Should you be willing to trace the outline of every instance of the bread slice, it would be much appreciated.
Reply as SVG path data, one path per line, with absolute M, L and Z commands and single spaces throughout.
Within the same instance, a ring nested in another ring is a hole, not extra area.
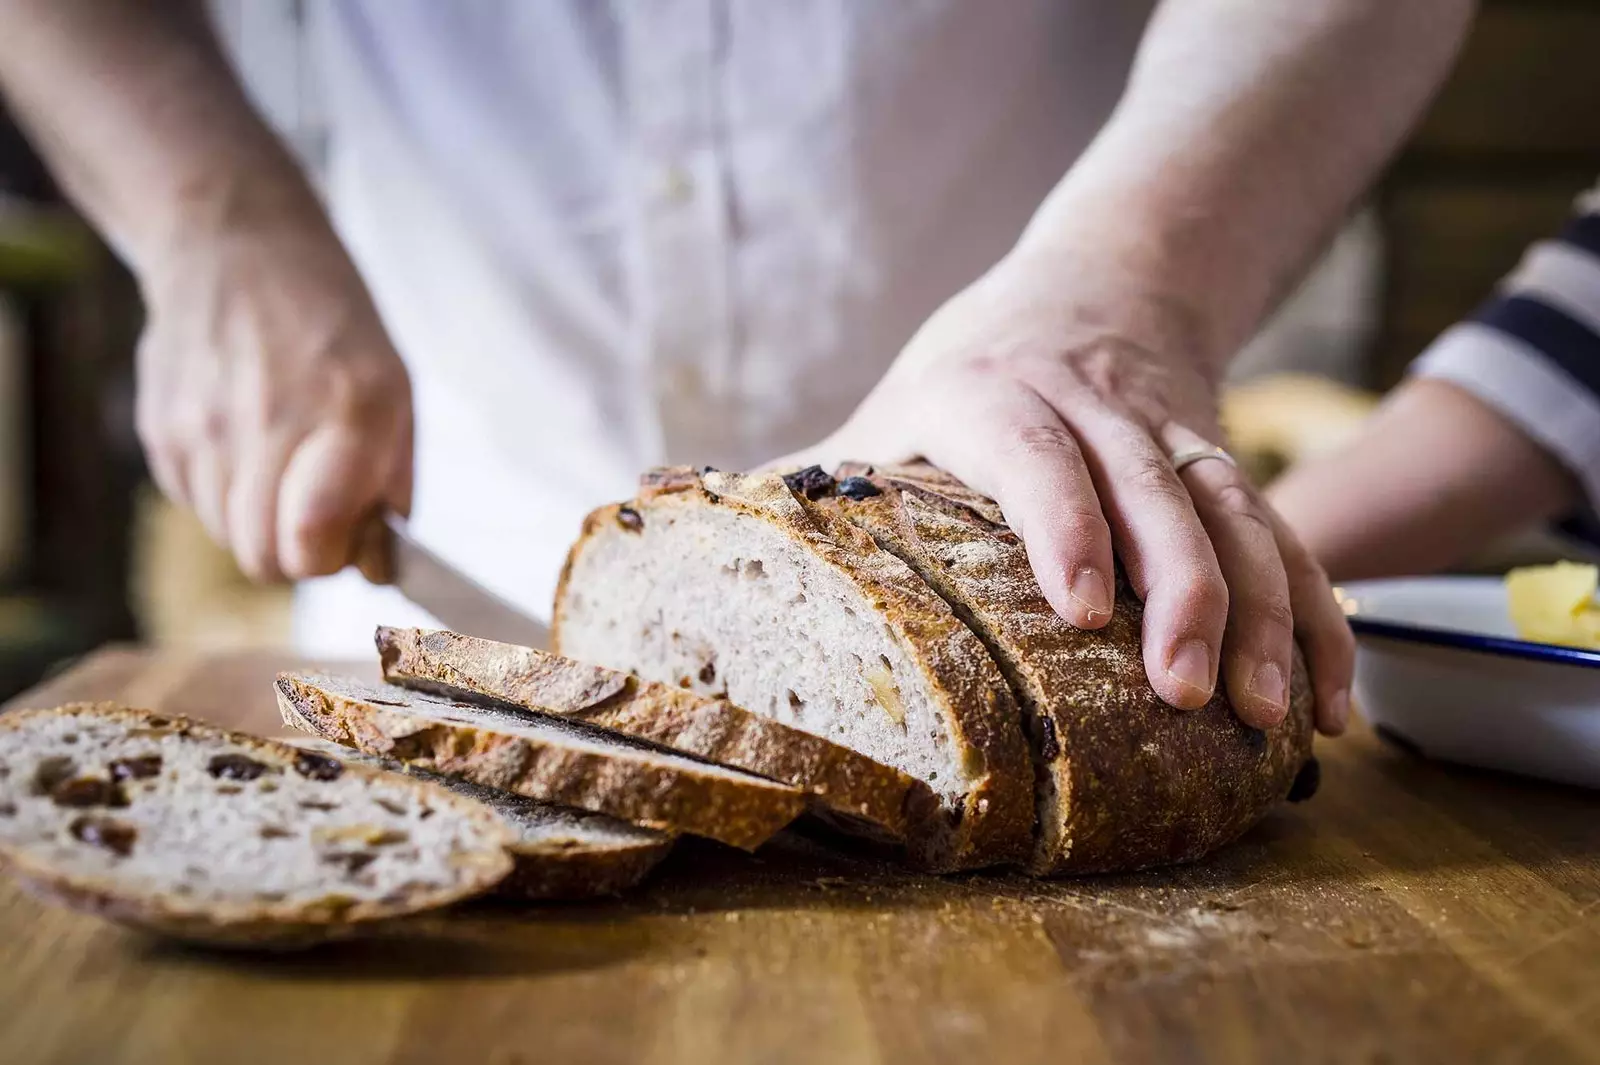
M 339 744 L 443 774 L 539 800 L 605 814 L 648 827 L 696 834 L 752 850 L 801 814 L 806 804 L 806 794 L 788 785 L 642 743 L 625 736 L 557 717 L 508 708 L 488 707 L 396 687 L 321 674 L 284 674 L 277 679 L 278 702 L 285 722 Z
M 497 895 L 522 900 L 572 900 L 619 894 L 638 884 L 669 852 L 674 841 L 671 835 L 587 811 L 550 804 L 409 766 L 392 759 L 371 755 L 311 736 L 286 739 L 287 744 L 336 760 L 371 765 L 388 771 L 405 773 L 444 787 L 491 809 L 512 830 L 514 841 L 507 848 L 515 863 L 511 872 L 496 888 Z
M 1019 713 L 1006 682 L 980 642 L 916 574 L 862 531 L 805 504 L 806 485 L 771 475 L 738 475 L 675 469 L 648 474 L 637 500 L 591 513 L 569 557 L 557 595 L 554 638 L 561 653 L 731 701 L 749 711 L 826 738 L 923 780 L 940 799 L 943 816 L 930 821 L 913 846 L 913 855 L 934 869 L 957 869 L 1024 860 L 1030 847 L 1033 815 L 1031 771 Z
M 818 736 L 757 715 L 728 702 L 528 648 L 442 631 L 380 627 L 375 635 L 386 680 L 402 686 L 466 700 L 483 699 L 587 722 L 794 785 L 817 797 L 822 812 L 839 825 L 889 843 L 905 843 L 916 823 L 936 814 L 937 802 L 928 787 L 907 774 Z
M 1037 764 L 1038 835 L 1030 868 L 1041 875 L 1133 869 L 1194 859 L 1237 836 L 1286 795 L 1311 751 L 1311 694 L 1303 662 L 1297 657 L 1289 716 L 1283 724 L 1264 733 L 1242 724 L 1221 692 L 1201 711 L 1177 712 L 1164 704 L 1147 682 L 1141 651 L 1142 605 L 1119 577 L 1116 610 L 1107 628 L 1083 631 L 1060 618 L 1041 594 L 1021 540 L 1005 525 L 997 505 L 946 474 L 924 465 L 882 470 L 848 464 L 837 472 L 845 489 L 821 496 L 818 503 L 857 525 L 916 570 L 978 634 L 1010 680 L 1027 715 Z
M 297 946 L 346 934 L 367 923 L 438 907 L 492 889 L 510 871 L 510 830 L 486 808 L 433 785 L 180 718 L 104 703 L 19 711 L 0 717 L 0 858 L 30 891 L 70 907 L 180 939 L 227 946 Z

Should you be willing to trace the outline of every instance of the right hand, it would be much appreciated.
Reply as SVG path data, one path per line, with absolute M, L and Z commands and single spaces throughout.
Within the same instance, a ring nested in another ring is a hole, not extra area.
M 1022 248 L 932 314 L 849 421 L 822 442 L 777 464 L 834 466 L 846 459 L 886 465 L 924 458 L 993 498 L 1025 544 L 1040 588 L 1061 618 L 1084 629 L 1102 628 L 1114 609 L 1113 548 L 1143 602 L 1143 646 L 1147 678 L 1161 698 L 1177 709 L 1198 709 L 1222 682 L 1241 720 L 1256 728 L 1273 728 L 1287 717 L 1296 634 L 1305 648 L 1316 696 L 1316 724 L 1327 735 L 1345 730 L 1354 653 L 1353 639 L 1321 569 L 1231 464 L 1206 460 L 1176 473 L 1169 455 L 1223 438 L 1216 416 L 1215 381 L 1198 357 L 1185 302 L 1149 297 L 1092 247 Z
M 320 211 L 312 205 L 287 222 L 280 216 L 250 224 L 234 223 L 185 238 L 140 271 L 148 319 L 137 356 L 137 425 L 154 479 L 171 500 L 191 506 L 216 542 L 230 549 L 244 573 L 258 581 L 307 578 L 336 572 L 357 559 L 363 527 L 382 508 L 409 513 L 412 478 L 412 410 L 409 380 L 359 276 Z

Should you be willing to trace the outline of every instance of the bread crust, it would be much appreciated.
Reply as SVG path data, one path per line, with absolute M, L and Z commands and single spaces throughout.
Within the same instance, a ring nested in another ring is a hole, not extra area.
M 277 678 L 278 703 L 285 723 L 345 746 L 542 801 L 603 813 L 650 828 L 693 833 L 751 851 L 803 812 L 807 796 L 798 789 L 734 770 L 697 772 L 693 766 L 675 764 L 621 736 L 617 753 L 596 751 L 579 744 L 528 737 L 483 724 L 430 716 L 425 705 L 417 708 L 407 701 L 414 693 L 391 687 L 397 705 L 385 705 L 364 694 L 372 686 L 338 677 L 284 673 Z M 487 711 L 460 704 L 466 713 Z
M 385 679 L 400 686 L 488 700 L 580 720 L 794 785 L 811 793 L 824 816 L 831 812 L 836 823 L 888 843 L 904 843 L 919 823 L 936 814 L 937 799 L 926 785 L 907 774 L 818 736 L 757 715 L 720 698 L 714 698 L 528 648 L 443 631 L 379 627 L 376 638 Z
M 510 873 L 512 862 L 505 849 L 511 841 L 510 831 L 492 812 L 437 785 L 404 777 L 401 784 L 424 793 L 430 806 L 450 810 L 472 824 L 485 843 L 481 851 L 460 853 L 461 883 L 450 888 L 418 891 L 409 899 L 365 900 L 331 894 L 320 904 L 256 901 L 235 903 L 186 899 L 178 894 L 134 891 L 111 876 L 96 876 L 60 869 L 28 853 L 27 845 L 0 842 L 0 865 L 4 865 L 31 894 L 76 910 L 180 940 L 227 948 L 294 949 L 353 935 L 367 925 L 404 918 L 488 892 Z M 179 716 L 103 702 L 69 704 L 53 709 L 19 710 L 0 717 L 0 748 L 38 717 L 88 714 L 133 728 L 170 731 L 239 748 L 261 761 L 288 769 L 300 752 L 290 745 L 220 728 Z M 347 772 L 365 778 L 376 778 L 384 771 L 347 762 Z
M 854 498 L 835 494 L 818 503 L 870 533 L 880 544 L 902 558 L 955 607 L 1000 663 L 1029 716 L 1040 793 L 1039 829 L 1030 869 L 1041 875 L 1129 870 L 1193 860 L 1236 838 L 1286 795 L 1312 750 L 1312 696 L 1303 659 L 1296 650 L 1289 712 L 1283 724 L 1262 732 L 1241 723 L 1221 690 L 1202 710 L 1178 711 L 1164 704 L 1148 683 L 1141 651 L 1142 605 L 1119 572 L 1115 613 L 1105 629 L 1082 631 L 1059 617 L 1040 591 L 1021 541 L 1006 525 L 995 503 L 928 465 L 878 469 L 847 463 L 837 475 L 867 477 L 880 493 Z
M 648 530 L 652 514 L 664 508 L 719 507 L 767 523 L 786 535 L 797 547 L 854 585 L 881 613 L 901 645 L 916 661 L 952 729 L 952 740 L 982 766 L 962 805 L 927 823 L 911 844 L 912 859 L 933 870 L 946 871 L 1025 861 L 1030 850 L 1033 824 L 1029 754 L 1020 725 L 1020 714 L 1004 678 L 980 642 L 903 562 L 879 548 L 869 535 L 802 499 L 777 475 L 746 475 L 696 471 L 683 467 L 655 470 L 644 477 L 639 495 L 629 503 L 602 507 L 589 515 L 563 569 L 553 613 L 552 642 L 559 651 L 575 563 L 596 537 L 638 520 Z

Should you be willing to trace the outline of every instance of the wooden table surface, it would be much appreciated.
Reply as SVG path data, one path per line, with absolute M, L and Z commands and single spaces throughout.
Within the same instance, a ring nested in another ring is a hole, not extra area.
M 686 844 L 646 886 L 623 901 L 535 908 L 483 903 L 423 922 L 408 933 L 287 957 L 232 957 L 176 948 L 37 903 L 0 878 L 0 1063 L 461 1063 L 954 1062 L 1600 1062 L 1600 795 L 1425 763 L 1358 730 L 1342 742 L 1322 744 L 1323 790 L 1311 803 L 1281 809 L 1240 842 L 1203 864 L 1175 871 L 1054 883 L 988 874 L 940 879 L 909 874 L 796 837 L 749 857 L 709 844 Z M 256 656 L 204 660 L 107 650 L 12 705 L 46 705 L 70 699 L 113 698 L 263 731 L 277 731 L 269 677 L 283 663 Z

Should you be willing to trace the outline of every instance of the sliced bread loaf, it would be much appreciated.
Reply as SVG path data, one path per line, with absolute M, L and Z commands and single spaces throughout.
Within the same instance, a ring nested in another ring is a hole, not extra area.
M 1286 794 L 1311 751 L 1311 695 L 1303 663 L 1297 659 L 1288 719 L 1265 733 L 1241 724 L 1221 692 L 1201 711 L 1177 712 L 1162 702 L 1146 680 L 1140 645 L 1142 605 L 1120 578 L 1113 620 L 1102 630 L 1082 631 L 1060 618 L 1041 594 L 1021 540 L 1005 526 L 997 505 L 940 471 L 921 465 L 896 469 L 847 466 L 838 471 L 845 490 L 819 494 L 818 504 L 860 526 L 919 573 L 977 633 L 1011 681 L 1028 720 L 1037 764 L 1038 833 L 1031 868 L 1042 875 L 1127 869 L 1191 860 L 1236 837 Z
M 826 738 L 923 780 L 940 799 L 943 816 L 929 821 L 912 854 L 934 869 L 968 868 L 1027 859 L 1032 827 L 1032 775 L 1018 710 L 1002 675 L 979 640 L 903 561 L 878 547 L 869 535 L 805 502 L 808 484 L 772 475 L 735 475 L 677 469 L 648 474 L 637 500 L 593 512 L 569 557 L 557 596 L 554 633 L 561 653 L 708 695 L 722 696 L 748 711 Z
M 444 787 L 487 806 L 509 826 L 514 837 L 507 849 L 515 862 L 511 873 L 495 888 L 498 895 L 523 900 L 571 900 L 618 894 L 638 884 L 670 851 L 674 839 L 669 834 L 636 826 L 605 815 L 546 803 L 403 764 L 393 759 L 372 755 L 310 736 L 287 739 L 288 744 L 338 761 L 355 762 L 394 772 L 402 772 Z
M 821 812 L 842 826 L 888 842 L 905 843 L 916 823 L 936 814 L 937 803 L 928 787 L 909 775 L 821 737 L 746 711 L 723 698 L 714 698 L 528 648 L 442 631 L 381 627 L 376 637 L 386 681 L 461 699 L 482 699 L 580 720 L 795 785 L 817 797 Z
M 547 802 L 606 814 L 643 826 L 704 836 L 751 850 L 799 816 L 806 804 L 806 794 L 786 784 L 649 745 L 622 735 L 557 717 L 510 708 L 483 706 L 417 691 L 320 674 L 285 674 L 277 680 L 278 701 L 285 723 L 340 744 L 453 777 Z
M 0 717 L 0 859 L 34 893 L 94 914 L 186 940 L 236 946 L 292 946 L 340 936 L 368 922 L 411 914 L 489 890 L 510 871 L 510 830 L 486 808 L 437 786 L 183 719 L 109 704 L 73 704 L 53 710 L 22 710 Z

